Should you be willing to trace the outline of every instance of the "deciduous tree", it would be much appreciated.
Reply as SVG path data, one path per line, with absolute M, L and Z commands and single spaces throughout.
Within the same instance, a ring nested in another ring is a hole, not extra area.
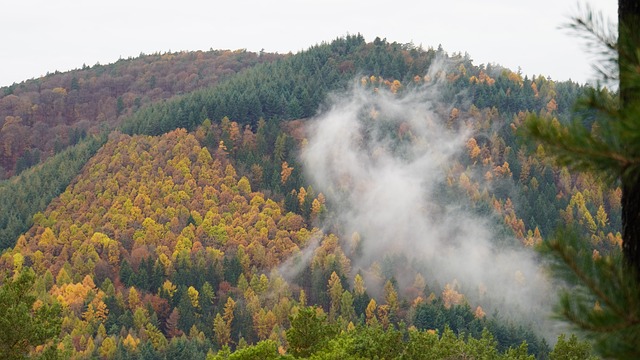
M 33 287 L 35 280 L 35 273 L 29 269 L 25 269 L 14 278 L 7 276 L 7 281 L 0 288 L 0 359 L 23 359 L 37 346 L 46 344 L 51 339 L 59 334 L 62 321 L 60 315 L 61 309 L 59 303 L 47 304 L 41 304 L 38 308 L 33 308 L 36 297 L 33 292 Z

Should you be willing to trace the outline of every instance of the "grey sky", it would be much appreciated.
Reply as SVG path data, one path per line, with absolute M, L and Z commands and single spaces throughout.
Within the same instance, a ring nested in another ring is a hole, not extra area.
M 0 51 L 0 87 L 60 70 L 65 71 L 99 62 L 103 64 L 143 53 L 185 50 L 234 49 L 244 48 L 251 51 L 296 52 L 315 44 L 348 34 L 362 33 L 368 42 L 379 36 L 390 41 L 435 47 L 440 43 L 447 52 L 468 52 L 475 63 L 495 63 L 517 70 L 519 66 L 526 75 L 541 74 L 559 80 L 571 79 L 582 83 L 594 77 L 590 65 L 593 60 L 576 37 L 557 28 L 577 12 L 577 0 L 399 0 L 392 1 L 310 0 L 240 0 L 214 1 L 115 0 L 107 1 L 83 0 L 8 0 L 0 4 L 0 23 L 2 27 L 2 47 Z M 614 20 L 617 10 L 617 0 L 592 0 L 588 3 Z

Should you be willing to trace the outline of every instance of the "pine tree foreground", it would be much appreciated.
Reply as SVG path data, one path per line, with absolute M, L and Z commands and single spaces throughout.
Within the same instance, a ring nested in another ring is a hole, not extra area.
M 633 0 L 619 0 L 618 38 L 604 27 L 602 17 L 594 16 L 590 10 L 585 16 L 574 18 L 570 27 L 599 47 L 607 59 L 597 67 L 605 80 L 619 80 L 619 94 L 613 94 L 606 88 L 591 89 L 586 98 L 577 104 L 573 123 L 565 125 L 535 116 L 528 119 L 526 133 L 550 149 L 556 162 L 576 170 L 598 173 L 622 188 L 622 250 L 603 256 L 594 256 L 588 249 L 589 243 L 570 229 L 559 230 L 555 237 L 542 245 L 542 251 L 549 255 L 557 276 L 566 282 L 567 288 L 561 298 L 559 314 L 594 341 L 596 351 L 603 357 L 625 359 L 640 359 L 640 248 L 640 3 Z M 593 127 L 589 130 L 583 125 L 587 115 L 596 114 Z

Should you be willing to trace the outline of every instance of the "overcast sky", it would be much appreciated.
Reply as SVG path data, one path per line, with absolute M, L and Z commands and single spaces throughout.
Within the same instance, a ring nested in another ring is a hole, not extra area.
M 557 80 L 571 79 L 582 83 L 594 77 L 590 64 L 594 61 L 577 38 L 559 27 L 568 22 L 569 16 L 577 14 L 578 2 L 574 0 L 369 0 L 363 1 L 341 0 L 238 0 L 214 1 L 115 0 L 107 1 L 83 0 L 10 0 L 0 4 L 0 23 L 2 27 L 0 58 L 0 87 L 60 70 L 65 71 L 100 62 L 104 64 L 145 53 L 186 50 L 232 49 L 286 53 L 305 49 L 312 45 L 344 35 L 361 33 L 368 42 L 378 36 L 387 40 L 436 48 L 440 43 L 447 52 L 467 52 L 476 64 L 496 63 L 515 70 L 520 67 L 525 75 L 541 74 Z M 617 0 L 589 0 L 589 4 L 614 20 L 617 13 Z

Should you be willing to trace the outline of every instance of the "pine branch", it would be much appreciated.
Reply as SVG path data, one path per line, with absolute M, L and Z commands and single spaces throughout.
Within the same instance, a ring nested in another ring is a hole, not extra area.
M 546 244 L 551 251 L 558 259 L 556 266 L 566 267 L 572 275 L 576 276 L 579 280 L 579 284 L 583 285 L 617 315 L 623 318 L 625 309 L 618 307 L 614 301 L 601 289 L 598 283 L 594 281 L 593 277 L 581 268 L 575 259 L 585 255 L 576 254 L 574 247 L 563 242 L 568 240 L 558 240 L 564 238 L 576 239 L 576 234 L 560 232 L 556 238 Z M 570 241 L 575 244 L 575 239 Z
M 640 327 L 640 287 L 636 282 L 635 271 L 626 265 L 619 250 L 615 251 L 610 256 L 595 260 L 588 252 L 579 250 L 587 248 L 587 242 L 572 230 L 560 230 L 550 242 L 543 243 L 540 250 L 551 257 L 553 270 L 572 287 L 561 295 L 559 315 L 577 328 L 598 341 L 601 349 L 612 346 L 611 340 L 616 339 L 618 347 L 632 347 L 637 343 L 635 335 Z M 602 304 L 601 308 L 595 308 L 596 299 Z
M 606 141 L 609 136 L 603 139 L 597 138 L 592 135 L 580 124 L 575 123 L 571 126 L 558 125 L 534 115 L 529 117 L 525 124 L 525 130 L 530 138 L 537 140 L 552 150 L 551 155 L 559 165 L 565 165 L 577 170 L 595 170 L 617 176 L 627 168 L 634 165 L 640 165 L 640 157 L 631 158 L 617 148 L 617 144 L 611 144 Z M 611 131 L 607 129 L 607 133 Z
M 601 75 L 604 80 L 617 80 L 619 76 L 617 64 L 618 54 L 618 41 L 616 27 L 615 23 L 605 18 L 601 12 L 594 12 L 592 8 L 587 5 L 585 9 L 579 9 L 580 14 L 570 18 L 570 22 L 561 27 L 570 30 L 579 37 L 583 38 L 587 42 L 585 47 L 589 52 L 593 52 L 600 57 L 602 61 L 599 61 L 592 67 Z

